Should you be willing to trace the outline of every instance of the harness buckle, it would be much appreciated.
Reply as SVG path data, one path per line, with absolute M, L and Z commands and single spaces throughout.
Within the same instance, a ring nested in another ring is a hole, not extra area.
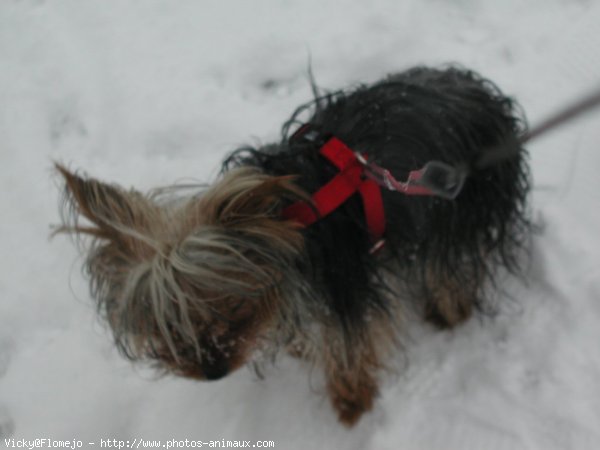
M 407 195 L 421 195 L 436 196 L 451 200 L 457 197 L 462 190 L 468 173 L 466 167 L 455 167 L 440 161 L 430 161 L 424 165 L 421 169 L 411 171 L 406 181 L 399 181 L 393 176 L 389 170 L 383 168 L 372 162 L 367 161 L 361 153 L 355 152 L 356 158 L 365 167 L 365 174 L 386 189 L 403 193 Z

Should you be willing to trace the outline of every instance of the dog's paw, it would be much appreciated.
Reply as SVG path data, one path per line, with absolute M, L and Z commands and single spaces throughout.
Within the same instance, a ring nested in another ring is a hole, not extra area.
M 450 301 L 446 300 L 444 301 L 432 302 L 425 306 L 424 320 L 441 330 L 450 329 L 455 327 L 466 321 L 472 316 L 473 310 L 473 303 L 469 301 Z
M 365 402 L 364 399 L 344 399 L 340 398 L 331 400 L 338 416 L 338 420 L 347 427 L 353 427 L 359 420 L 363 414 L 371 410 L 373 405 L 372 398 Z
M 337 413 L 339 421 L 348 427 L 354 426 L 362 416 L 365 413 L 371 410 L 378 393 L 377 386 L 370 380 L 360 382 L 348 383 L 348 380 L 338 380 L 337 384 L 330 384 L 329 389 L 329 393 L 332 405 Z

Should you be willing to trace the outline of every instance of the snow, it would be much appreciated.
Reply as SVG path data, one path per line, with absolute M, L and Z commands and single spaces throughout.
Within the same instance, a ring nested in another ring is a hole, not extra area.
M 272 140 L 295 107 L 310 98 L 306 69 L 310 60 L 320 86 L 332 89 L 370 81 L 417 64 L 459 63 L 483 73 L 521 102 L 532 124 L 539 122 L 554 109 L 600 85 L 600 3 L 589 0 L 544 0 L 491 2 L 426 0 L 324 1 L 128 1 L 4 0 L 0 10 L 0 240 L 0 439 L 74 439 L 99 444 L 100 439 L 272 440 L 281 449 L 581 449 L 596 448 L 600 438 L 600 242 L 599 115 L 598 111 L 530 144 L 535 185 L 531 206 L 544 231 L 535 237 L 528 281 L 506 280 L 507 302 L 497 317 L 471 321 L 455 331 L 440 333 L 418 323 L 411 326 L 406 344 L 405 369 L 387 377 L 377 408 L 350 431 L 338 425 L 323 392 L 319 377 L 294 360 L 280 359 L 260 381 L 250 370 L 242 370 L 217 383 L 202 383 L 156 375 L 122 360 L 95 314 L 75 246 L 63 236 L 49 240 L 52 224 L 58 223 L 58 180 L 50 168 L 56 159 L 97 177 L 144 189 L 183 180 L 211 180 L 224 154 L 242 143 Z

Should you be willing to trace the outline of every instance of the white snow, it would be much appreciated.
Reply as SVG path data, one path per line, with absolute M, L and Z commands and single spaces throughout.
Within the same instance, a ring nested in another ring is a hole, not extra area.
M 306 75 L 309 58 L 320 86 L 333 89 L 371 80 L 416 65 L 455 62 L 480 71 L 521 102 L 532 124 L 539 121 L 556 108 L 600 85 L 600 3 L 590 0 L 478 1 L 474 0 L 276 1 L 84 1 L 3 0 L 0 4 L 0 278 L 0 439 L 73 439 L 100 444 L 100 439 L 273 440 L 280 449 L 593 449 L 600 443 L 600 156 L 600 113 L 596 112 L 530 144 L 535 185 L 531 204 L 545 231 L 536 237 L 528 283 L 508 279 L 505 287 L 512 297 L 496 318 L 472 321 L 453 332 L 441 333 L 419 324 L 411 326 L 406 369 L 386 379 L 377 408 L 350 432 L 337 424 L 318 379 L 296 361 L 282 359 L 259 381 L 250 370 L 242 370 L 217 383 L 202 383 L 173 378 L 156 378 L 150 370 L 133 367 L 119 356 L 106 329 L 97 320 L 76 249 L 66 237 L 49 238 L 52 224 L 58 224 L 58 181 L 51 169 L 54 159 L 104 179 L 144 189 L 185 179 L 210 180 L 226 152 L 245 142 L 272 140 L 295 107 L 311 97 Z

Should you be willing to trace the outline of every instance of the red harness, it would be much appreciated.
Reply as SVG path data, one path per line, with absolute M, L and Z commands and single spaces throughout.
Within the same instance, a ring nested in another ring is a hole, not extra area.
M 313 206 L 303 201 L 296 202 L 283 210 L 284 218 L 297 220 L 305 226 L 309 226 L 332 212 L 340 206 L 357 191 L 361 195 L 368 229 L 373 240 L 381 239 L 385 231 L 385 215 L 380 187 L 374 180 L 368 179 L 365 173 L 365 165 L 357 157 L 355 153 L 336 137 L 332 137 L 320 148 L 320 154 L 326 158 L 341 171 L 313 195 Z
M 367 227 L 371 238 L 375 243 L 371 250 L 372 253 L 382 247 L 386 224 L 381 187 L 407 195 L 436 196 L 453 200 L 461 191 L 468 172 L 465 168 L 456 168 L 439 161 L 430 161 L 421 169 L 411 171 L 404 182 L 396 180 L 389 170 L 367 161 L 367 156 L 353 151 L 336 137 L 332 137 L 320 148 L 320 153 L 341 171 L 312 196 L 312 205 L 304 201 L 299 201 L 285 208 L 282 213 L 284 218 L 296 220 L 305 226 L 309 226 L 332 212 L 357 192 L 361 194 Z M 292 138 L 304 137 L 309 126 L 305 125 L 298 130 Z

